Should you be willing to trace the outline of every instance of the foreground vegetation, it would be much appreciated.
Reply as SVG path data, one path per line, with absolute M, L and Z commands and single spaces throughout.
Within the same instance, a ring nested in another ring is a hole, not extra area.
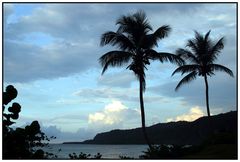
M 200 145 L 191 146 L 167 145 L 161 145 L 155 146 L 153 151 L 152 152 L 149 148 L 148 150 L 144 152 L 144 154 L 140 156 L 140 158 L 145 159 L 237 159 L 237 135 L 232 133 L 220 133 L 213 135 L 210 137 Z
M 3 159 L 39 159 L 56 158 L 58 157 L 52 154 L 53 153 L 46 152 L 38 148 L 48 147 L 48 143 L 47 142 L 51 139 L 56 137 L 52 137 L 48 138 L 41 130 L 38 121 L 34 121 L 29 125 L 25 126 L 25 128 L 18 128 L 14 129 L 11 127 L 19 117 L 19 114 L 21 110 L 21 107 L 19 103 L 13 102 L 11 107 L 10 105 L 6 110 L 6 106 L 17 97 L 18 92 L 17 91 L 12 85 L 6 86 L 6 90 L 7 91 L 3 92 Z

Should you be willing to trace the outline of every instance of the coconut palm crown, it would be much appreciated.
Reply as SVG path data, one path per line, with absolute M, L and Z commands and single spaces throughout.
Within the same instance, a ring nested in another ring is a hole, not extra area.
M 177 73 L 181 73 L 181 75 L 186 74 L 183 78 L 178 84 L 175 89 L 176 91 L 184 84 L 188 83 L 193 80 L 198 76 L 200 76 L 204 77 L 205 84 L 206 88 L 206 99 L 207 113 L 209 117 L 210 115 L 209 103 L 208 88 L 208 83 L 207 76 L 211 77 L 211 76 L 215 75 L 215 71 L 220 71 L 224 72 L 233 77 L 234 76 L 232 71 L 228 68 L 222 65 L 214 63 L 217 59 L 221 51 L 224 47 L 224 37 L 215 42 L 210 39 L 209 36 L 211 31 L 208 31 L 205 36 L 200 34 L 196 31 L 195 32 L 195 38 L 187 41 L 186 47 L 185 49 L 181 48 L 179 48 L 176 52 L 176 54 L 186 61 L 188 63 L 178 67 L 172 74 L 173 75 Z
M 125 16 L 121 16 L 117 21 L 116 24 L 118 26 L 117 32 L 109 31 L 103 34 L 102 33 L 101 41 L 100 45 L 103 46 L 109 44 L 117 48 L 118 50 L 108 52 L 100 57 L 99 61 L 103 68 L 102 74 L 110 67 L 118 67 L 126 65 L 129 70 L 133 71 L 133 72 L 139 81 L 140 91 L 139 95 L 140 99 L 140 103 L 142 124 L 142 128 L 145 139 L 150 148 L 152 148 L 146 132 L 145 123 L 145 118 L 143 98 L 143 93 L 146 87 L 145 74 L 145 70 L 147 70 L 147 65 L 150 65 L 150 60 L 158 60 L 161 62 L 168 61 L 179 65 L 183 65 L 183 60 L 179 57 L 173 54 L 165 52 L 160 53 L 153 50 L 153 47 L 156 47 L 158 41 L 168 36 L 171 29 L 168 25 L 161 26 L 154 32 L 146 17 L 145 11 L 139 11 L 134 14 Z

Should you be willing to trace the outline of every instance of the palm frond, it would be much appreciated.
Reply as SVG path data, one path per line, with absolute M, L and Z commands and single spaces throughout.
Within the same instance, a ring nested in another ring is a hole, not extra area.
M 196 31 L 195 32 L 195 38 L 190 40 L 188 40 L 188 42 L 186 46 L 190 48 L 192 52 L 196 57 L 198 61 L 198 63 L 205 64 L 213 63 L 217 58 L 217 55 L 223 47 L 223 39 L 220 39 L 214 46 L 212 40 L 209 38 L 211 30 L 210 30 L 204 35 L 202 35 Z
M 113 46 L 117 45 L 117 47 L 118 47 L 122 50 L 127 50 L 129 51 L 133 49 L 134 47 L 133 43 L 124 35 L 120 33 L 117 33 L 109 31 L 110 32 L 107 32 L 103 34 L 102 35 L 100 45 L 103 46 L 109 44 L 113 45 Z
M 159 52 L 159 53 L 154 50 L 150 50 L 146 51 L 147 54 L 150 59 L 154 60 L 158 60 L 163 63 L 164 62 L 168 62 L 173 63 L 178 65 L 182 65 L 184 64 L 184 60 L 178 56 L 170 53 L 163 52 Z
M 201 42 L 203 42 L 205 40 L 203 36 L 203 34 L 202 36 L 199 32 L 195 31 L 194 30 L 195 34 L 195 38 L 196 42 L 195 40 L 196 43 Z
M 206 60 L 206 62 L 212 63 L 217 60 L 217 57 L 220 52 L 224 47 L 224 37 L 222 37 L 218 42 L 213 45 L 211 45 L 211 48 L 209 49 L 207 57 L 205 58 Z M 210 43 L 212 44 L 214 43 Z
M 133 18 L 134 16 L 135 20 L 141 22 L 139 23 L 143 23 L 147 18 L 145 12 L 142 10 L 138 10 L 134 15 L 133 13 Z
M 183 78 L 178 84 L 175 89 L 176 92 L 182 85 L 187 83 L 195 79 L 197 75 L 197 73 L 198 72 L 194 71 L 190 73 Z
M 199 57 L 199 60 L 203 58 L 203 60 L 208 52 L 209 48 L 209 44 L 206 42 L 205 38 L 206 37 L 202 35 L 196 31 L 195 32 L 195 37 L 193 41 L 193 42 L 195 45 L 197 50 L 196 50 L 195 54 L 198 59 Z
M 190 64 L 192 65 L 184 65 L 177 68 L 172 74 L 172 76 L 177 73 L 181 72 L 183 74 L 180 75 L 183 75 L 185 73 L 187 73 L 195 71 L 197 72 L 200 68 L 200 65 L 194 64 Z
M 217 41 L 217 42 L 212 48 L 210 52 L 211 52 L 211 54 L 216 56 L 224 47 L 224 37 L 221 38 L 221 39 Z
M 186 47 L 188 47 L 192 50 L 194 55 L 197 53 L 198 53 L 198 48 L 196 42 L 196 40 L 195 39 L 191 39 L 187 41 Z
M 184 60 L 189 60 L 191 62 L 198 64 L 199 62 L 199 61 L 196 57 L 190 50 L 186 49 L 184 49 L 180 48 L 176 50 L 176 55 L 177 55 L 183 59 Z
M 220 71 L 224 72 L 228 74 L 232 77 L 234 77 L 234 75 L 232 71 L 228 68 L 222 65 L 218 64 L 210 64 L 208 65 L 212 70 L 213 71 Z
M 208 40 L 211 30 L 209 30 L 206 34 L 204 38 L 206 42 Z
M 143 49 L 145 46 L 145 48 L 149 47 L 148 48 L 150 47 L 151 48 L 155 46 L 158 46 L 157 41 L 158 43 L 158 40 L 162 39 L 168 36 L 168 35 L 171 30 L 171 28 L 167 25 L 163 25 L 165 26 L 162 26 L 155 31 L 154 33 L 146 35 L 144 38 L 143 43 Z
M 106 71 L 109 66 L 115 67 L 116 66 L 122 66 L 124 64 L 128 63 L 130 60 L 132 56 L 132 53 L 128 52 L 120 51 L 110 51 L 99 58 L 99 61 L 103 68 L 102 73 L 102 74 Z
M 137 11 L 134 15 L 133 13 L 133 16 L 135 20 L 137 25 L 142 28 L 145 32 L 146 33 L 150 31 L 151 29 L 152 31 L 152 28 L 148 21 L 148 20 L 144 11 L 142 10 Z
M 210 30 L 205 34 L 204 41 L 204 45 L 206 52 L 205 54 L 210 55 L 209 51 L 212 49 L 212 41 L 213 40 L 209 39 L 209 37 L 211 30 Z
M 171 27 L 168 25 L 164 25 L 159 28 L 153 33 L 154 37 L 158 38 L 156 39 L 161 39 L 167 37 L 171 30 Z
M 136 25 L 133 18 L 131 17 L 133 16 L 128 15 L 130 16 L 122 16 L 116 21 L 116 25 L 119 25 L 119 27 L 117 31 L 117 33 L 129 33 L 134 26 Z
M 119 25 L 119 27 L 117 31 L 119 33 L 125 33 L 134 40 L 136 41 L 137 40 L 143 35 L 146 35 L 152 28 L 148 21 L 146 17 L 146 15 L 144 11 L 141 10 L 136 13 L 132 15 L 124 16 L 122 16 L 117 20 L 116 25 Z M 135 39 L 136 38 L 138 39 Z

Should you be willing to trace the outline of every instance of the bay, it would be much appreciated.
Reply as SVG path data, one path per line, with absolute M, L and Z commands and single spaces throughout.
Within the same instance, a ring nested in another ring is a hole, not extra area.
M 63 159 L 69 158 L 69 154 L 72 154 L 74 151 L 77 155 L 81 152 L 88 154 L 91 154 L 92 157 L 98 153 L 100 153 L 104 159 L 119 159 L 119 156 L 125 156 L 135 158 L 139 158 L 139 155 L 142 155 L 144 150 L 145 151 L 146 151 L 148 147 L 147 145 L 105 145 L 85 144 L 49 144 L 49 146 L 48 148 L 44 148 L 44 151 L 46 151 L 54 154 L 58 156 L 58 158 Z

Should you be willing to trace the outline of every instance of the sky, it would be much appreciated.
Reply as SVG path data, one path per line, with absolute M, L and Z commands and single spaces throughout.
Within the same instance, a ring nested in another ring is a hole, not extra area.
M 149 22 L 152 26 L 154 31 L 162 25 L 169 25 L 172 29 L 169 36 L 159 41 L 157 47 L 153 48 L 159 52 L 167 52 L 174 53 L 176 49 L 185 47 L 187 40 L 194 38 L 194 31 L 204 34 L 211 30 L 210 38 L 216 41 L 225 36 L 225 46 L 216 62 L 230 68 L 235 75 L 234 79 L 226 74 L 217 72 L 215 76 L 209 78 L 210 111 L 212 115 L 236 110 L 236 42 L 237 37 L 236 32 L 236 4 L 232 3 L 121 3 L 3 3 L 3 23 L 4 27 L 3 48 L 3 64 L 4 88 L 11 83 L 18 91 L 18 95 L 14 102 L 19 102 L 22 107 L 16 126 L 23 126 L 35 120 L 39 121 L 42 130 L 48 135 L 53 135 L 58 138 L 51 142 L 80 141 L 93 138 L 98 133 L 118 129 L 127 129 L 141 127 L 141 122 L 138 96 L 139 92 L 138 82 L 134 74 L 125 67 L 115 68 L 109 68 L 105 74 L 101 75 L 102 68 L 98 61 L 100 56 L 116 48 L 109 46 L 100 47 L 101 34 L 107 31 L 117 31 L 116 21 L 120 16 L 134 13 L 141 9 L 145 11 Z M 156 61 L 151 63 L 146 74 L 146 90 L 144 94 L 146 125 L 149 126 L 158 123 L 183 120 L 192 121 L 206 114 L 204 81 L 201 77 L 182 87 L 176 93 L 174 89 L 183 76 L 179 75 L 170 76 L 175 69 L 176 65 Z

